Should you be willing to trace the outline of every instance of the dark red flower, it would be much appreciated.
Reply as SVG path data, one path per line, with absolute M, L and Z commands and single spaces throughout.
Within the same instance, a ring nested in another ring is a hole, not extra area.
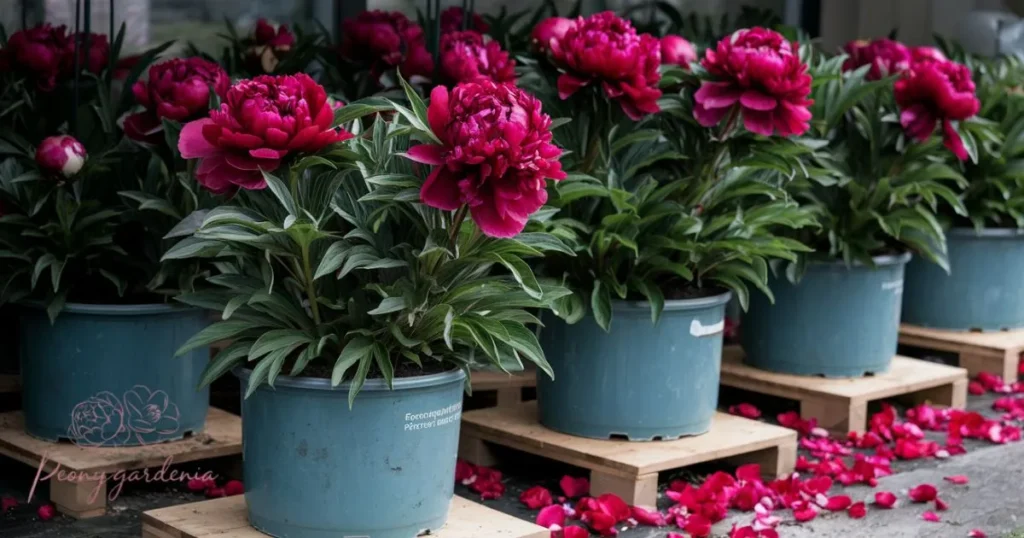
M 293 154 L 315 152 L 331 144 L 351 138 L 351 133 L 333 128 L 334 109 L 328 101 L 326 90 L 305 74 L 285 76 L 260 76 L 236 83 L 228 92 L 219 110 L 210 110 L 210 117 L 187 123 L 182 130 L 177 148 L 184 159 L 201 159 L 196 172 L 198 182 L 213 193 L 227 193 L 237 188 L 260 189 L 267 187 L 262 173 L 275 171 L 284 159 Z
M 530 509 L 535 510 L 551 505 L 553 501 L 550 491 L 541 486 L 535 486 L 524 491 L 520 496 L 519 500 Z
M 16 32 L 10 36 L 5 47 L 0 52 L 0 65 L 5 70 L 12 70 L 22 74 L 34 82 L 37 89 L 46 92 L 54 90 L 60 80 L 74 76 L 75 58 L 75 45 L 73 36 L 68 34 L 65 26 L 53 26 L 49 24 L 43 24 L 38 26 Z M 109 57 L 109 44 L 105 35 L 91 34 L 87 36 L 83 34 L 80 40 L 80 68 L 85 71 L 99 74 L 107 64 Z
M 295 38 L 286 24 L 275 26 L 265 19 L 260 17 L 253 31 L 253 46 L 247 51 L 246 58 L 247 65 L 252 71 L 266 73 L 273 73 L 283 56 L 294 46 Z
M 290 47 L 294 45 L 295 41 L 295 36 L 291 32 L 286 24 L 274 25 L 264 18 L 259 18 L 255 26 L 253 32 L 253 36 L 254 40 L 257 45 L 268 45 L 276 47 Z
M 422 28 L 398 11 L 388 12 L 377 10 L 362 12 L 357 16 L 343 22 L 341 52 L 343 57 L 371 70 L 372 74 L 377 77 L 393 69 L 398 69 L 406 80 L 418 75 L 429 79 L 434 69 L 433 60 L 425 45 L 425 37 Z
M 150 67 L 148 80 L 139 80 L 132 88 L 136 100 L 146 110 L 126 117 L 124 124 L 125 134 L 134 140 L 158 143 L 162 137 L 160 120 L 164 118 L 180 122 L 185 122 L 207 115 L 211 88 L 222 99 L 230 88 L 230 76 L 217 64 L 198 57 L 185 59 L 172 59 Z
M 516 78 L 515 69 L 515 61 L 510 58 L 508 53 L 502 49 L 499 42 L 487 39 L 481 34 L 475 31 L 457 31 L 448 33 L 442 36 L 440 46 L 440 73 L 446 83 L 450 85 L 484 79 L 500 83 L 514 83 Z
M 683 37 L 675 35 L 666 35 L 660 40 L 662 61 L 664 64 L 677 65 L 689 69 L 689 64 L 697 60 L 697 54 L 693 45 Z
M 937 48 L 929 46 L 917 46 L 911 48 L 911 56 L 914 63 L 922 61 L 926 61 L 930 60 L 935 61 L 948 61 L 948 58 Z
M 562 151 L 552 143 L 551 118 L 542 112 L 540 101 L 516 86 L 485 81 L 457 85 L 450 93 L 443 85 L 432 90 L 428 113 L 430 127 L 442 144 L 421 144 L 411 148 L 407 155 L 415 161 L 436 166 L 422 186 L 421 199 L 428 206 L 452 211 L 468 204 L 473 219 L 485 234 L 495 237 L 511 237 L 521 232 L 530 216 L 547 201 L 546 178 L 560 180 L 566 177 L 558 160 Z
M 660 80 L 661 46 L 659 40 L 647 34 L 638 34 L 629 21 L 607 11 L 584 18 L 579 18 L 574 25 L 567 29 L 563 37 L 549 42 L 553 60 L 562 71 L 557 83 L 560 97 L 565 100 L 584 87 L 593 84 L 600 84 L 607 96 L 617 101 L 624 111 L 631 119 L 639 120 L 646 114 L 656 113 L 660 110 L 657 101 L 663 95 L 657 86 Z
M 442 35 L 450 32 L 463 31 L 464 11 L 461 7 L 454 6 L 446 9 L 441 13 L 440 22 Z M 479 14 L 473 13 L 470 21 L 467 30 L 474 30 L 480 33 L 487 33 L 490 27 Z
M 968 159 L 968 153 L 959 134 L 952 122 L 968 119 L 976 114 L 980 108 L 970 70 L 964 65 L 950 61 L 922 61 L 913 65 L 894 85 L 895 98 L 901 110 L 900 121 L 907 135 L 918 141 L 925 141 L 932 135 L 937 124 L 941 125 L 945 146 L 961 160 Z
M 706 51 L 702 64 L 714 80 L 704 81 L 695 95 L 694 116 L 703 126 L 710 127 L 716 125 L 738 107 L 742 114 L 745 127 L 753 133 L 770 136 L 777 130 L 781 136 L 799 135 L 809 130 L 811 78 L 796 51 L 797 47 L 779 33 L 763 28 L 753 28 L 739 31 L 719 42 L 717 47 Z
M 43 174 L 51 177 L 69 179 L 78 173 L 84 165 L 87 158 L 87 153 L 83 145 L 75 138 L 69 135 L 50 136 L 43 140 L 36 150 L 35 160 Z
M 867 80 L 878 80 L 893 74 L 901 73 L 910 67 L 912 60 L 911 51 L 902 43 L 884 38 L 871 41 L 862 40 L 852 41 L 845 46 L 844 50 L 849 56 L 843 64 L 843 71 L 850 71 L 865 65 L 871 66 L 866 76 Z
M 565 35 L 575 24 L 574 20 L 562 17 L 550 17 L 538 23 L 531 33 L 531 41 L 534 48 L 539 52 L 546 52 L 550 47 L 551 40 L 561 40 Z

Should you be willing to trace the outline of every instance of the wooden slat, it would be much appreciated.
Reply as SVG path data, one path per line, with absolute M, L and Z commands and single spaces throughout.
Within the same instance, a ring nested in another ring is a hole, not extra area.
M 723 353 L 722 384 L 747 390 L 795 399 L 807 396 L 842 397 L 857 401 L 869 401 L 892 397 L 966 380 L 967 372 L 963 369 L 900 356 L 894 357 L 890 370 L 885 373 L 867 377 L 836 379 L 811 376 L 801 376 L 768 372 L 743 364 L 740 354 L 733 347 Z
M 244 496 L 230 497 L 171 507 L 146 512 L 142 514 L 143 538 L 267 538 L 263 534 L 248 525 Z M 534 524 L 496 511 L 460 497 L 455 497 L 452 502 L 449 519 L 444 528 L 430 535 L 436 538 L 548 538 L 550 531 Z
M 985 354 L 1000 358 L 1005 352 L 1011 352 L 1019 354 L 1024 351 L 1024 329 L 988 332 L 954 331 L 927 328 L 904 324 L 900 328 L 900 335 L 899 340 L 901 344 L 960 353 Z
M 46 457 L 46 470 L 51 470 L 59 463 L 65 470 L 92 473 L 112 473 L 117 471 L 161 467 L 169 456 L 175 464 L 239 454 L 241 453 L 241 417 L 211 407 L 208 415 L 205 431 L 184 440 L 136 447 L 84 447 L 69 443 L 52 443 L 34 438 L 25 433 L 23 416 L 20 411 L 0 414 L 0 453 L 35 467 Z
M 722 413 L 716 413 L 711 431 L 706 434 L 669 441 L 637 442 L 592 439 L 568 435 L 544 428 L 537 420 L 537 402 L 527 402 L 515 408 L 494 408 L 468 412 L 463 415 L 463 435 L 593 470 L 633 477 L 720 459 L 774 447 L 797 440 L 795 431 Z
M 510 374 L 503 372 L 481 370 L 472 372 L 472 387 L 474 391 L 481 391 L 498 390 L 508 388 L 514 388 L 535 387 L 537 382 L 536 379 L 537 374 L 535 370 L 528 370 L 521 372 Z

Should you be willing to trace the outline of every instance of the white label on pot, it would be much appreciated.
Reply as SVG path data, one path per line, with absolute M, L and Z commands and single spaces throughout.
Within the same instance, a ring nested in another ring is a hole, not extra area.
M 724 331 L 725 324 L 724 319 L 716 323 L 709 325 L 703 325 L 700 321 L 696 319 L 691 322 L 690 329 L 690 334 L 695 337 L 701 337 L 716 334 Z
M 404 417 L 404 431 L 418 431 L 456 423 L 460 420 L 462 407 L 462 401 L 443 408 L 423 412 L 411 413 L 406 413 Z
M 904 283 L 904 279 L 899 279 L 901 280 L 896 280 L 882 283 L 882 289 L 886 291 L 893 290 L 895 295 L 902 295 L 903 291 Z

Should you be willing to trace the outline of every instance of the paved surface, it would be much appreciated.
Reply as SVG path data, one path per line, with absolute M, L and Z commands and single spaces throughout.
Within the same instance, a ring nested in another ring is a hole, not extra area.
M 824 515 L 809 523 L 781 526 L 779 530 L 782 538 L 918 538 L 966 537 L 970 529 L 981 528 L 991 537 L 1008 536 L 1012 530 L 1024 528 L 1024 503 L 1024 442 L 1002 446 L 994 446 L 979 442 L 967 442 L 968 454 L 944 461 L 928 460 L 895 463 L 894 468 L 898 474 L 882 479 L 879 488 L 895 492 L 904 500 L 906 489 L 925 482 L 939 486 L 941 497 L 950 504 L 950 510 L 941 514 L 943 523 L 922 522 L 920 515 L 931 506 L 902 503 L 890 511 L 869 509 L 867 519 L 851 520 L 844 514 Z M 138 538 L 141 534 L 140 513 L 154 508 L 202 500 L 202 495 L 190 493 L 182 486 L 132 484 L 111 506 L 107 516 L 90 520 L 76 521 L 59 515 L 51 521 L 40 521 L 36 514 L 40 502 L 48 498 L 48 490 L 44 483 L 32 505 L 23 504 L 0 517 L 0 538 Z M 506 477 L 507 492 L 501 500 L 485 502 L 490 507 L 532 521 L 536 514 L 517 502 L 520 493 L 533 485 L 543 485 L 558 492 L 557 480 L 564 475 L 585 476 L 584 471 L 530 456 L 520 455 L 510 466 L 502 467 Z M 12 460 L 0 457 L 0 496 L 11 495 L 24 503 L 34 476 L 34 470 Z M 722 391 L 722 405 L 746 401 L 759 405 L 769 417 L 793 406 L 774 400 L 765 400 L 736 391 Z M 641 528 L 620 531 L 621 538 L 665 538 L 669 529 Z M 666 481 L 676 478 L 694 480 L 719 468 L 712 465 L 695 468 L 665 477 Z M 716 536 L 725 536 L 733 520 L 744 525 L 753 519 L 750 514 L 736 514 L 715 527 Z M 989 414 L 993 396 L 970 397 L 969 407 Z M 870 498 L 875 490 L 863 486 L 842 490 L 856 501 Z M 957 487 L 943 481 L 943 476 L 966 474 L 972 483 Z M 16 408 L 18 402 L 0 398 L 0 410 Z M 456 492 L 478 501 L 478 496 L 460 486 Z M 218 404 L 238 404 L 232 395 Z M 661 508 L 666 508 L 672 503 L 662 497 Z

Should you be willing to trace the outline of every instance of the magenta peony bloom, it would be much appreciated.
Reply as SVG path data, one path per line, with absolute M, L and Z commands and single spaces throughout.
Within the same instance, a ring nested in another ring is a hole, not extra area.
M 446 9 L 441 13 L 440 21 L 441 31 L 442 35 L 449 33 L 463 30 L 464 10 L 460 7 L 454 6 Z M 479 14 L 473 13 L 470 21 L 467 30 L 474 30 L 480 33 L 487 33 L 490 27 Z
M 918 141 L 927 140 L 933 132 L 937 123 L 941 123 L 944 145 L 961 160 L 966 160 L 968 155 L 961 138 L 952 122 L 966 119 L 977 114 L 980 108 L 970 70 L 964 65 L 950 61 L 923 61 L 913 65 L 894 85 L 895 98 L 901 110 L 900 121 L 907 135 Z
M 676 35 L 665 35 L 661 40 L 661 52 L 662 60 L 663 64 L 676 65 L 689 69 L 689 65 L 697 60 L 697 54 L 693 45 L 684 38 Z
M 239 188 L 260 189 L 267 187 L 261 171 L 271 172 L 277 169 L 286 158 L 297 153 L 310 153 L 352 137 L 350 133 L 332 128 L 334 111 L 323 88 L 306 74 L 285 76 L 261 76 L 239 82 L 230 88 L 219 110 L 212 110 L 209 117 L 187 123 L 182 130 L 178 145 L 182 158 L 201 160 L 196 172 L 198 182 L 213 193 L 227 193 Z
M 442 36 L 440 46 L 440 72 L 446 83 L 451 84 L 487 79 L 500 83 L 515 81 L 515 63 L 495 40 L 488 40 L 480 33 L 473 31 L 455 31 Z
M 265 46 L 289 48 L 295 44 L 295 37 L 291 32 L 286 24 L 274 25 L 264 18 L 259 18 L 253 31 L 253 37 L 256 45 Z
M 866 78 L 870 80 L 878 80 L 904 71 L 909 68 L 912 60 L 911 51 L 902 43 L 887 39 L 878 39 L 871 41 L 859 40 L 850 42 L 844 47 L 844 51 L 849 55 L 843 66 L 844 71 L 854 70 L 864 65 L 871 65 Z
M 937 48 L 929 46 L 916 46 L 911 49 L 911 54 L 912 62 L 915 63 L 923 61 L 948 61 L 948 58 Z
M 559 40 L 563 38 L 570 28 L 576 24 L 574 20 L 562 17 L 550 17 L 538 23 L 531 33 L 531 41 L 535 50 L 539 52 L 546 52 L 550 47 L 551 40 Z
M 431 129 L 442 145 L 423 144 L 412 147 L 406 155 L 415 161 L 436 166 L 421 188 L 421 199 L 427 206 L 452 211 L 468 204 L 473 219 L 484 233 L 493 237 L 512 237 L 522 231 L 530 215 L 538 210 L 547 201 L 546 178 L 560 180 L 566 177 L 559 161 L 561 150 L 552 143 L 551 118 L 542 112 L 540 101 L 526 92 L 510 84 L 497 84 L 488 80 L 459 84 L 450 93 L 445 86 L 436 86 L 431 93 L 428 116 Z
M 158 144 L 162 139 L 161 122 L 163 118 L 180 122 L 184 122 L 205 116 L 208 110 L 211 88 L 223 99 L 230 86 L 230 77 L 219 65 L 198 57 L 183 59 L 172 59 L 149 67 L 148 81 L 138 80 L 132 89 L 137 101 L 146 110 L 126 117 L 124 124 L 125 135 L 134 140 Z
M 38 147 L 35 154 L 35 161 L 45 175 L 56 178 L 61 177 L 68 179 L 76 175 L 82 168 L 87 158 L 87 153 L 83 145 L 75 137 L 68 135 L 50 136 L 43 140 Z
M 69 35 L 65 26 L 52 26 L 47 23 L 32 28 L 19 31 L 11 35 L 5 48 L 0 49 L 0 65 L 5 71 L 13 70 L 21 73 L 34 82 L 38 90 L 46 92 L 54 90 L 61 79 L 65 79 L 74 75 L 74 62 L 75 58 L 73 36 Z M 87 40 L 89 45 L 88 57 L 83 43 L 80 67 L 84 70 L 97 74 L 101 73 L 109 58 L 109 45 L 105 35 L 90 34 Z
M 629 21 L 607 11 L 584 18 L 579 18 L 565 33 L 563 37 L 549 42 L 554 63 L 564 71 L 557 82 L 560 97 L 565 100 L 582 88 L 592 83 L 600 84 L 607 96 L 618 101 L 623 110 L 631 119 L 639 120 L 646 114 L 656 113 L 660 110 L 657 101 L 662 94 L 658 87 L 660 76 L 658 71 L 661 61 L 659 40 L 647 34 L 638 34 Z
M 708 127 L 716 125 L 738 106 L 747 130 L 770 137 L 776 130 L 783 136 L 800 135 L 808 130 L 811 114 L 808 107 L 814 102 L 808 99 L 812 81 L 807 67 L 798 56 L 793 45 L 779 33 L 762 28 L 740 30 L 719 42 L 716 48 L 707 50 L 701 64 L 715 80 L 704 81 L 695 95 L 694 115 L 701 125 Z
M 253 44 L 246 53 L 245 61 L 248 68 L 253 72 L 274 73 L 281 57 L 291 49 L 295 42 L 295 37 L 285 24 L 277 26 L 273 25 L 264 18 L 259 18 L 253 32 Z
M 388 12 L 375 10 L 361 12 L 357 17 L 346 20 L 343 24 L 341 54 L 345 58 L 370 69 L 375 78 L 392 69 L 399 69 L 403 77 L 409 79 L 415 76 L 430 78 L 434 68 L 432 56 L 426 48 L 424 32 L 421 27 L 399 12 Z

